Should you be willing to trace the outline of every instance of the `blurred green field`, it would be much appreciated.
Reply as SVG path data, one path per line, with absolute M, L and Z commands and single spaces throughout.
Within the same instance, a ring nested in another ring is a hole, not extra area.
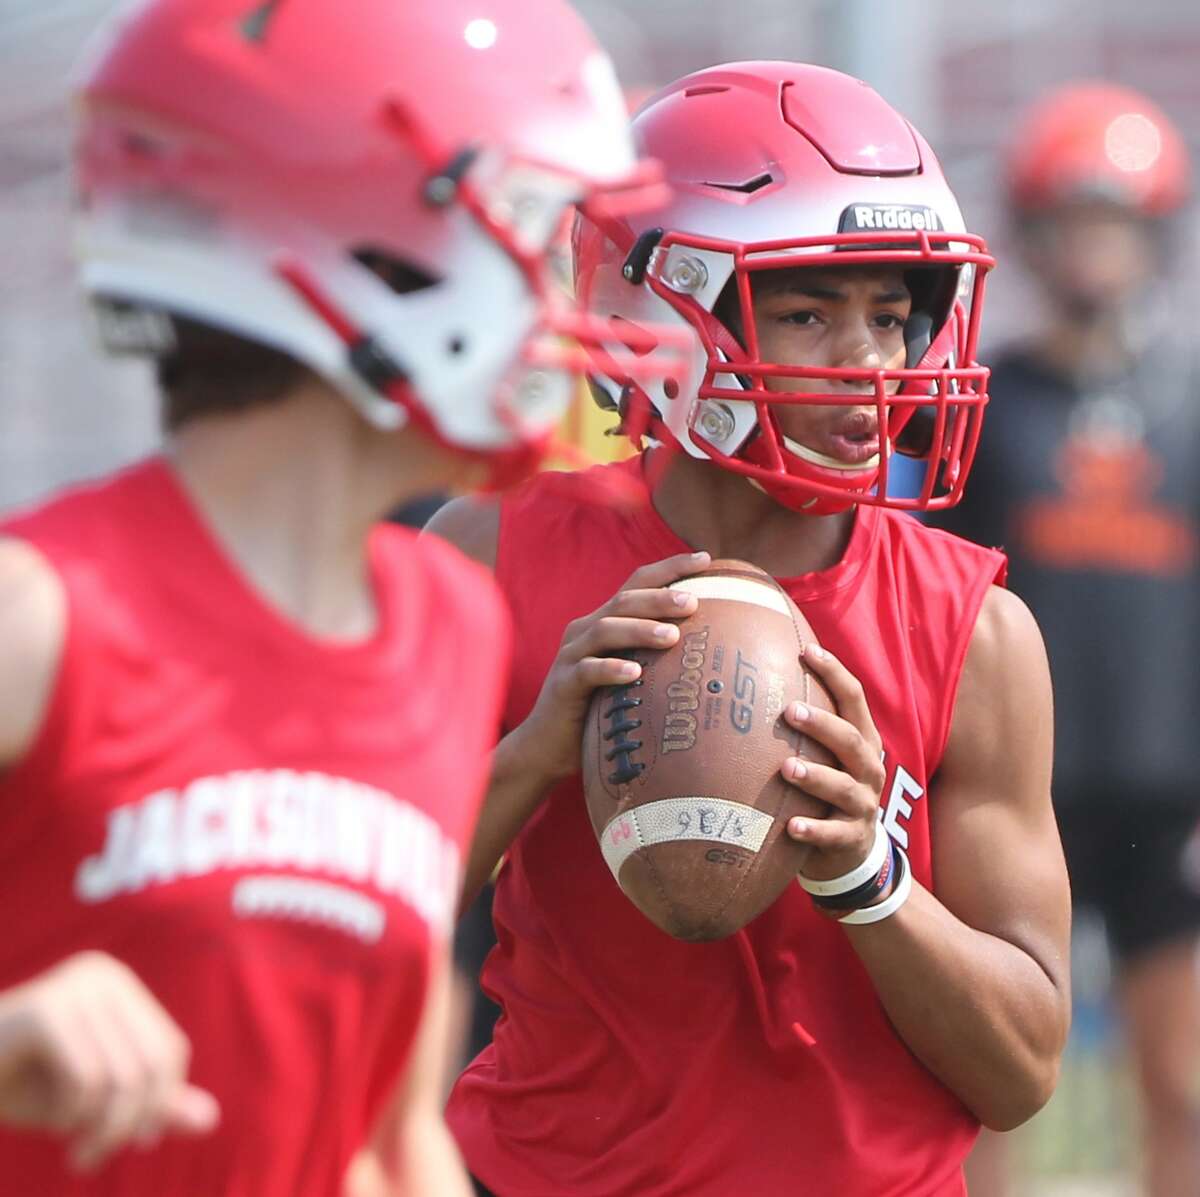
M 1136 1154 L 1135 1107 L 1130 1082 L 1115 1043 L 1081 1043 L 1072 1041 L 1058 1090 L 1046 1108 L 1025 1128 L 1013 1135 L 1019 1181 L 1016 1197 L 1135 1197 Z

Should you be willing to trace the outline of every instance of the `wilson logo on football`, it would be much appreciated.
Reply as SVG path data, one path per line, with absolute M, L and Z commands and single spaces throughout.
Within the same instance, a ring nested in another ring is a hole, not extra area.
M 668 686 L 669 712 L 666 716 L 661 746 L 664 753 L 692 748 L 696 742 L 697 720 L 694 712 L 698 709 L 700 689 L 709 635 L 708 627 L 685 636 L 682 658 L 682 669 L 678 678 Z

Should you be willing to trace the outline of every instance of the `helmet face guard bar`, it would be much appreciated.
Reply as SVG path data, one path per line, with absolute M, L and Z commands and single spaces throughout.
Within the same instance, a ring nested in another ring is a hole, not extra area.
M 691 420 L 687 435 L 699 451 L 723 467 L 768 484 L 824 499 L 853 501 L 911 510 L 940 510 L 958 502 L 977 447 L 987 395 L 988 369 L 976 361 L 986 274 L 995 263 L 982 238 L 965 232 L 888 231 L 882 244 L 879 232 L 859 232 L 749 244 L 667 231 L 651 253 L 644 283 L 691 324 L 705 350 L 708 364 L 694 398 L 699 401 L 754 403 L 759 423 L 748 444 L 725 452 Z M 947 311 L 936 313 L 931 340 L 912 366 L 884 369 L 813 367 L 769 362 L 761 359 L 753 309 L 752 276 L 759 271 L 852 266 L 970 270 L 968 306 L 952 298 Z M 879 463 L 861 471 L 824 469 L 799 461 L 785 449 L 774 415 L 780 406 L 864 407 L 874 403 L 880 440 Z M 675 247 L 730 256 L 742 323 L 742 341 L 737 340 L 713 313 L 689 294 L 690 270 L 704 265 L 671 252 Z M 888 495 L 889 460 L 899 440 L 902 451 L 922 457 L 927 464 L 919 491 L 913 498 Z M 768 390 L 766 379 L 795 379 L 818 385 L 811 391 Z M 908 439 L 916 448 L 904 445 L 901 435 L 912 422 Z
M 705 454 L 724 467 L 764 483 L 789 486 L 820 498 L 845 499 L 849 490 L 857 502 L 911 510 L 936 510 L 953 506 L 959 499 L 977 448 L 987 396 L 987 367 L 968 370 L 836 371 L 775 372 L 771 376 L 827 377 L 871 383 L 872 394 L 839 392 L 771 393 L 767 400 L 723 387 L 701 387 L 701 396 L 754 402 L 760 423 L 760 464 L 726 453 L 705 439 L 702 443 Z M 771 409 L 779 405 L 806 405 L 862 407 L 874 403 L 881 446 L 878 464 L 862 472 L 820 471 L 831 476 L 827 483 L 812 475 L 818 471 L 810 466 L 802 479 L 792 472 L 775 426 Z M 930 443 L 943 448 L 928 454 L 920 489 L 914 497 L 889 495 L 891 449 L 904 427 L 918 410 L 931 422 Z M 888 387 L 902 372 L 908 382 L 914 375 L 933 391 L 926 394 L 889 393 Z

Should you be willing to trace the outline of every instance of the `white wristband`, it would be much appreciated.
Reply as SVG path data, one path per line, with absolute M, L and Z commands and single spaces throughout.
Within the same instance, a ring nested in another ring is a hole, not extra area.
M 840 877 L 828 880 L 814 880 L 797 873 L 797 881 L 806 892 L 817 897 L 835 897 L 851 892 L 875 878 L 882 869 L 889 850 L 889 837 L 882 824 L 882 820 L 877 820 L 875 840 L 867 858 L 856 868 Z
M 912 887 L 912 877 L 910 865 L 905 852 L 897 845 L 894 850 L 900 874 L 889 896 L 883 901 L 877 904 L 861 908 L 841 917 L 838 921 L 845 924 L 864 925 L 875 923 L 891 916 L 903 905 L 910 895 Z

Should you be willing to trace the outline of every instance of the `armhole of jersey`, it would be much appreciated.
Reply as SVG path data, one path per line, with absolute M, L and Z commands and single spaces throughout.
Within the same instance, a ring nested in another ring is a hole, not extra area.
M 499 697 L 496 728 L 501 737 L 509 731 L 507 716 L 509 700 L 513 683 L 517 633 L 516 597 L 509 574 L 510 561 L 509 542 L 513 500 L 508 496 L 503 496 L 500 501 L 496 553 L 493 575 L 502 610 L 502 632 L 505 646 L 505 685 Z
M 81 636 L 77 606 L 63 572 L 58 563 L 40 546 L 30 541 L 24 541 L 45 563 L 53 572 L 63 592 L 64 610 L 63 634 L 54 677 L 36 732 L 24 754 L 4 770 L 0 771 L 0 791 L 27 788 L 27 784 L 47 775 L 53 769 L 65 743 L 73 706 L 75 677 Z
M 500 500 L 495 562 L 493 572 L 497 584 L 507 603 L 511 622 L 512 593 L 508 571 L 509 563 L 509 542 L 511 515 L 514 499 L 509 495 L 503 495 Z
M 931 755 L 926 774 L 931 781 L 940 767 L 949 740 L 962 672 L 984 599 L 993 585 L 1004 586 L 1007 564 L 1002 554 L 989 550 L 993 557 L 990 570 L 980 572 L 964 609 L 964 617 L 955 632 L 952 653 L 947 662 L 948 683 L 944 688 L 943 702 L 939 711 L 938 738 L 935 752 Z

